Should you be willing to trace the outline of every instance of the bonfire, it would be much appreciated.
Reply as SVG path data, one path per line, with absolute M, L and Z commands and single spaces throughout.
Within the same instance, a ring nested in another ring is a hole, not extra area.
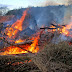
M 23 23 L 23 22 L 28 14 L 28 10 L 30 9 L 26 9 L 23 13 L 22 17 L 10 26 L 7 26 L 3 32 L 0 32 L 4 35 L 1 37 L 0 36 L 0 40 L 1 40 L 6 43 L 5 47 L 1 49 L 0 50 L 0 56 L 3 58 L 2 56 L 7 57 L 5 58 L 10 59 L 12 59 L 7 61 L 7 63 L 5 59 L 6 64 L 5 62 L 5 68 L 6 66 L 10 66 L 10 65 L 15 67 L 16 66 L 18 65 L 19 67 L 16 69 L 12 68 L 16 71 L 14 72 L 18 72 L 20 68 L 25 67 L 27 66 L 29 71 L 30 66 L 33 65 L 33 68 L 37 68 L 35 70 L 44 72 L 59 71 L 59 70 L 62 71 L 62 72 L 71 70 L 72 66 L 72 64 L 69 63 L 69 66 L 66 60 L 65 62 L 65 58 L 66 56 L 67 61 L 69 58 L 68 59 L 67 59 L 67 55 L 69 56 L 68 54 L 71 54 L 72 54 L 71 49 L 72 51 L 72 22 L 70 22 L 70 23 L 66 25 L 62 25 L 54 23 L 51 23 L 51 25 L 49 27 L 47 26 L 39 28 L 38 29 L 34 34 L 26 39 L 24 38 L 25 39 L 21 39 L 19 36 L 17 40 L 18 33 L 24 30 L 29 26 L 27 25 L 26 24 L 24 28 L 22 27 Z M 20 57 L 23 59 L 17 59 L 20 60 L 22 61 L 17 61 L 14 56 Z M 57 40 L 58 37 L 61 40 L 59 41 L 53 42 L 53 40 Z M 63 42 L 62 38 L 63 39 L 64 36 L 66 38 L 64 42 Z M 64 55 L 65 52 L 66 53 L 67 51 L 67 54 L 66 55 Z M 63 54 L 64 56 L 64 58 L 63 59 L 62 52 Z M 56 61 L 55 57 L 56 59 L 57 57 L 57 63 Z M 60 58 L 60 60 L 62 61 L 58 62 Z M 23 58 L 21 57 L 26 56 Z M 29 63 L 32 65 L 27 64 Z M 69 49 L 69 50 L 66 49 L 70 48 Z M 60 49 L 59 50 L 59 51 L 56 50 Z M 9 57 L 10 55 L 11 57 L 11 58 Z M 21 66 L 21 67 L 19 66 L 20 64 Z M 3 70 L 2 66 L 1 67 Z M 64 45 L 64 49 L 63 48 Z M 47 49 L 48 47 L 48 51 Z M 65 49 L 65 51 L 63 50 Z M 70 58 L 70 59 L 72 58 L 70 57 Z M 27 61 L 26 59 L 27 57 Z M 24 62 L 23 60 L 24 58 Z M 47 57 L 49 58 L 46 58 Z

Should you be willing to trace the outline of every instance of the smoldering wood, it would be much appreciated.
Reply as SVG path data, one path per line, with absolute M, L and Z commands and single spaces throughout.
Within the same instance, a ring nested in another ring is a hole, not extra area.
M 58 29 L 56 28 L 45 27 L 43 28 L 39 28 L 42 29 Z
M 5 29 L 12 26 L 13 25 L 9 25 L 5 27 L 2 28 L 6 28 Z
M 61 27 L 60 26 L 53 24 L 50 25 L 57 27 L 55 28 L 57 28 Z
M 51 29 L 63 28 L 63 26 L 66 27 L 66 25 L 62 25 L 58 26 L 60 25 L 50 24 L 53 26 L 55 26 L 55 28 L 45 27 L 39 29 L 50 29 L 53 30 Z
M 19 42 L 21 43 L 17 43 L 14 45 L 23 45 L 28 44 L 32 44 L 33 40 L 27 40 L 29 41 Z
M 13 44 L 9 43 L 6 39 L 5 41 L 5 38 L 0 38 L 0 40 L 1 40 L 8 44 L 12 46 L 17 45 L 21 45 L 32 44 L 33 40 L 30 40 L 18 43 L 14 44 L 16 43 L 11 43 Z
M 51 25 L 56 27 L 57 28 L 63 28 L 63 26 L 65 27 L 67 25 L 61 25 L 59 26 L 60 25 L 51 24 Z

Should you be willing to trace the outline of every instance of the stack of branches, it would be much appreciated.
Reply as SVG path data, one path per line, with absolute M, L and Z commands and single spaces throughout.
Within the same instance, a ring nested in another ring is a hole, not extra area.
M 45 27 L 39 28 L 41 29 L 45 29 L 43 30 L 48 29 L 52 29 L 50 30 L 55 29 L 62 28 L 66 26 L 67 25 L 56 25 L 51 23 L 51 25 L 55 27 L 56 28 Z
M 33 41 L 34 40 L 30 40 L 18 43 L 14 44 L 16 43 L 11 43 L 7 41 L 4 37 L 0 37 L 0 41 L 1 40 L 9 45 L 6 45 L 8 46 L 4 48 L 6 48 L 10 46 L 18 47 L 30 53 L 32 53 L 32 52 L 27 50 L 27 49 L 24 48 L 26 44 L 27 45 L 31 45 Z

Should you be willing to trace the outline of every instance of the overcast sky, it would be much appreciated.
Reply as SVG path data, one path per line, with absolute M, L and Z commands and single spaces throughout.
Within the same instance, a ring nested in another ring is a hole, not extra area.
M 60 5 L 64 4 L 68 4 L 67 3 L 68 0 L 0 0 L 0 4 L 9 5 L 11 7 L 9 8 L 14 7 L 15 8 L 22 7 L 35 6 L 40 6 L 51 5 L 55 5 L 62 4 Z

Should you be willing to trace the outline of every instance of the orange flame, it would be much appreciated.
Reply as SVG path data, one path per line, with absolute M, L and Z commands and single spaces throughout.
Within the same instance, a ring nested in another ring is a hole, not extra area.
M 18 30 L 22 31 L 22 24 L 25 19 L 25 18 L 27 14 L 27 10 L 26 9 L 23 13 L 23 15 L 20 20 L 18 20 L 11 26 Z
M 50 28 L 55 28 L 55 26 L 51 26 Z M 57 30 L 55 29 L 51 30 L 54 32 Z
M 18 20 L 13 24 L 12 25 L 10 28 L 6 28 L 7 34 L 9 38 L 10 38 L 15 35 L 16 35 L 18 31 L 22 31 L 22 27 L 23 21 L 24 21 L 27 14 L 28 9 L 24 11 L 23 14 L 23 16 L 19 19 L 21 20 Z
M 62 26 L 56 29 L 50 30 L 47 31 L 49 32 L 53 32 L 57 31 L 62 34 L 66 36 L 68 36 L 72 37 L 72 22 L 69 24 L 65 26 L 67 27 L 63 26 Z M 55 26 L 50 26 L 50 28 L 55 28 Z M 60 26 L 59 24 L 58 26 Z
M 35 39 L 33 38 L 32 39 L 34 39 L 33 43 L 31 45 L 22 45 L 20 46 L 21 48 L 18 47 L 12 46 L 6 48 L 6 49 L 4 49 L 6 51 L 0 53 L 0 55 L 22 54 L 22 53 L 28 53 L 28 51 L 32 52 L 32 53 L 37 53 L 39 51 L 39 47 L 37 46 L 38 44 L 39 35 Z M 20 43 L 17 40 L 16 43 Z M 26 49 L 24 50 L 24 49 Z M 21 40 L 22 41 L 22 40 Z M 22 49 L 23 48 L 23 49 Z M 25 51 L 26 50 L 26 51 Z
M 70 24 L 63 28 L 61 33 L 63 33 L 63 35 L 70 36 L 72 37 L 72 30 L 70 31 L 68 30 L 72 29 L 72 23 L 70 23 Z M 70 34 L 70 32 L 71 32 L 71 33 Z
M 20 43 L 25 41 L 20 39 L 18 40 L 16 40 L 15 43 Z
M 18 62 L 12 63 L 12 64 L 8 62 L 7 64 L 9 65 L 10 64 L 14 66 L 17 65 L 21 64 L 28 63 L 32 62 L 32 60 L 25 60 L 24 62 L 22 61 L 23 62 Z
M 39 49 L 38 44 L 39 35 L 35 37 L 36 38 L 32 37 L 31 40 L 33 40 L 33 43 L 31 45 L 25 44 L 27 45 L 22 45 L 24 44 L 17 46 L 10 46 L 2 50 L 5 52 L 1 52 L 0 55 L 7 55 L 16 54 L 29 53 L 27 52 L 37 53 Z M 17 20 L 10 28 L 6 28 L 6 31 L 9 38 L 14 38 L 15 36 L 18 32 L 18 31 L 22 31 L 22 27 L 23 21 L 24 21 L 27 14 L 28 9 L 24 11 L 23 14 L 23 16 L 19 19 L 21 20 Z M 18 39 L 20 40 L 16 40 L 15 43 L 25 42 L 23 41 L 25 40 Z M 21 48 L 20 49 L 20 47 L 21 47 Z
M 28 47 L 28 51 L 31 51 L 33 53 L 37 53 L 39 49 L 38 45 L 37 47 L 38 43 L 39 36 L 35 38 L 32 44 Z
M 18 54 L 22 53 L 26 53 L 28 52 L 21 49 L 19 47 L 9 46 L 11 47 L 7 47 L 5 51 L 0 53 L 0 55 L 5 55 Z

